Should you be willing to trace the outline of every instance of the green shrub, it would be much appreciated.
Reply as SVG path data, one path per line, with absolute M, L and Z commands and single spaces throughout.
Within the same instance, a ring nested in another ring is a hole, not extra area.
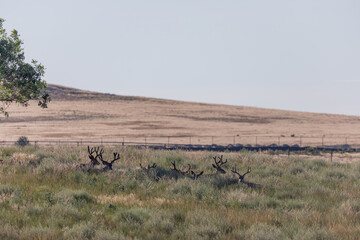
M 113 233 L 109 231 L 101 229 L 99 230 L 97 230 L 94 239 L 101 240 L 118 240 L 127 239 L 122 235 L 118 233 Z
M 9 224 L 0 224 L 0 239 L 19 239 L 19 229 L 16 227 Z
M 11 185 L 7 184 L 0 184 L 0 195 L 10 195 L 14 192 L 16 188 Z
M 91 203 L 95 202 L 95 200 L 91 195 L 86 192 L 82 190 L 73 190 L 65 189 L 57 193 L 55 197 L 58 203 L 63 204 L 67 204 L 80 205 L 84 204 Z
M 265 206 L 268 208 L 274 208 L 274 209 L 278 207 L 279 205 L 280 207 L 280 201 L 279 201 L 275 199 L 269 199 L 265 202 Z
M 329 240 L 336 239 L 330 232 L 325 229 L 321 228 L 311 228 L 307 229 L 303 229 L 299 230 L 297 234 L 295 235 L 294 239 L 307 240 Z
M 186 195 L 190 195 L 192 194 L 191 181 L 193 180 L 187 179 L 181 179 L 174 183 L 172 187 L 172 192 L 175 194 L 184 196 Z
M 16 145 L 23 147 L 29 145 L 30 145 L 30 143 L 27 137 L 26 136 L 23 136 L 19 137 L 15 144 Z
M 186 217 L 185 213 L 181 212 L 177 212 L 173 214 L 173 219 L 175 224 L 178 225 L 183 224 L 185 221 Z
M 40 206 L 29 206 L 26 210 L 28 216 L 31 217 L 35 217 L 35 218 L 40 216 L 41 215 L 45 212 L 45 208 L 44 208 Z
M 262 224 L 255 224 L 251 226 L 246 232 L 247 239 L 254 240 L 269 240 L 282 239 L 286 239 L 284 234 L 277 228 L 273 226 Z
M 330 170 L 326 172 L 326 176 L 329 178 L 337 180 L 338 179 L 342 179 L 347 178 L 347 177 L 343 171 L 337 170 Z
M 5 148 L 1 148 L 1 153 L 3 158 L 5 157 L 9 157 L 11 156 L 18 151 L 16 147 L 3 147 Z
M 304 172 L 304 169 L 301 167 L 293 167 L 290 171 L 290 172 L 292 175 L 296 175 Z
M 58 239 L 59 237 L 57 233 L 56 234 L 56 230 L 49 227 L 35 226 L 31 226 L 33 227 L 28 227 L 22 230 L 21 233 L 22 239 Z
M 120 216 L 117 217 L 115 221 L 124 221 L 130 224 L 142 224 L 149 219 L 151 215 L 147 209 L 135 207 L 136 208 L 126 209 L 122 209 L 120 212 Z
M 86 223 L 82 223 L 75 225 L 70 229 L 64 232 L 64 237 L 67 239 L 75 239 L 73 240 L 82 239 L 95 239 L 96 233 L 96 226 L 92 223 L 84 222 Z

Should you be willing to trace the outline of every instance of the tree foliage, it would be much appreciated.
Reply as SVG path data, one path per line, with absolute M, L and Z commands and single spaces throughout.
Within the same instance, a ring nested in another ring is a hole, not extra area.
M 21 147 L 29 145 L 30 143 L 27 137 L 26 136 L 22 136 L 16 141 L 15 145 L 21 146 Z
M 30 100 L 38 100 L 38 105 L 43 108 L 46 108 L 50 99 L 49 95 L 45 92 L 46 83 L 42 78 L 45 72 L 44 66 L 34 60 L 30 63 L 24 62 L 25 58 L 24 52 L 22 46 L 23 42 L 15 28 L 9 36 L 3 26 L 5 20 L 0 18 L 0 101 L 2 104 L 0 107 L 0 112 L 8 118 L 8 113 L 6 110 L 11 103 L 16 103 L 26 107 L 29 103 Z

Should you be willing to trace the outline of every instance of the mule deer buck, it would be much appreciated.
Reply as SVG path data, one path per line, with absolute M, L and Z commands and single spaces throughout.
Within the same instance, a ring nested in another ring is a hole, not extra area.
M 191 171 L 192 176 L 193 174 L 193 179 L 196 180 L 202 175 L 203 175 L 204 171 L 202 171 L 198 174 L 197 174 L 193 171 Z
M 172 167 L 170 167 L 171 170 L 176 172 L 182 175 L 186 175 L 190 174 L 191 169 L 191 165 L 189 163 L 188 165 L 188 169 L 185 171 L 183 171 L 177 168 L 175 162 L 176 161 L 172 162 L 171 161 Z
M 84 164 L 82 163 L 77 166 L 77 168 L 89 171 L 91 167 L 92 168 L 97 165 L 100 165 L 100 163 L 98 160 L 99 157 L 102 153 L 103 155 L 104 150 L 99 147 L 92 147 L 91 149 L 89 145 L 88 147 L 88 156 L 90 160 L 90 164 Z
M 149 163 L 149 165 L 144 167 L 142 164 L 143 163 L 140 163 L 140 167 L 149 177 L 153 177 L 155 181 L 159 181 L 160 179 L 160 177 L 158 176 L 156 171 L 151 171 L 152 169 L 155 170 L 155 169 L 157 166 L 156 162 L 155 164 L 154 162 L 151 166 Z
M 150 164 L 146 167 L 142 166 L 142 163 L 140 163 L 140 168 L 147 172 L 148 172 L 152 169 L 154 169 L 158 166 L 157 165 L 156 163 L 153 163 L 153 165 L 150 165 Z
M 184 176 L 191 176 L 192 174 L 192 179 L 195 180 L 197 180 L 202 174 L 203 176 L 204 171 L 202 171 L 199 173 L 198 174 L 196 173 L 192 170 L 191 171 L 191 166 L 192 165 L 188 164 L 188 168 L 184 171 L 181 170 L 176 167 L 175 161 L 171 163 L 172 165 L 171 170 L 176 172 Z
M 236 174 L 237 174 L 239 178 L 239 182 L 242 182 L 243 184 L 245 175 L 251 172 L 251 168 L 249 166 L 247 172 L 243 173 L 245 174 L 241 174 L 238 172 L 237 171 L 235 166 L 231 171 Z
M 88 148 L 88 152 L 91 163 L 90 162 L 91 166 L 100 165 L 100 162 L 97 160 L 101 154 L 102 155 L 104 152 L 104 150 L 99 147 L 93 147 L 90 149 L 89 145 Z M 96 155 L 94 156 L 93 154 L 95 153 Z
M 261 185 L 259 184 L 254 183 L 250 182 L 246 182 L 244 179 L 245 175 L 251 172 L 251 168 L 249 166 L 248 169 L 244 174 L 240 174 L 239 171 L 238 173 L 235 166 L 231 171 L 236 174 L 238 175 L 239 179 L 238 183 L 243 183 L 247 185 L 248 187 L 253 188 L 261 188 Z
M 108 170 L 112 170 L 112 166 L 114 162 L 120 159 L 120 157 L 119 153 L 114 152 L 113 155 L 113 159 L 109 162 L 108 162 L 104 160 L 103 159 L 102 152 L 99 156 L 99 158 L 105 167 L 103 169 L 104 171 Z
M 226 171 L 222 168 L 222 164 L 223 165 L 227 163 L 227 158 L 224 162 L 223 159 L 223 155 L 222 155 L 219 157 L 216 156 L 214 157 L 213 158 L 215 162 L 216 163 L 211 165 L 216 169 L 216 173 L 226 174 Z M 219 158 L 219 161 L 218 161 L 215 159 Z

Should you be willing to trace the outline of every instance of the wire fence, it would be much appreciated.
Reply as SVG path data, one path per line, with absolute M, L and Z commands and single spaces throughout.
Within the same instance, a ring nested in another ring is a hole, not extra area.
M 167 146 L 176 145 L 219 145 L 223 146 L 234 145 L 232 146 L 241 145 L 245 146 L 247 145 L 256 146 L 260 145 L 265 146 L 273 145 L 282 146 L 298 146 L 303 147 L 307 146 L 311 147 L 348 145 L 349 147 L 356 148 L 360 147 L 360 137 L 337 137 L 315 136 L 263 136 L 257 135 L 241 136 L 238 135 L 234 136 L 120 136 L 116 138 L 107 139 L 105 138 L 98 138 L 75 139 L 71 140 L 63 139 L 49 139 L 45 140 L 41 139 L 30 139 L 29 143 L 36 145 L 75 145 L 79 146 L 86 145 L 96 145 L 119 146 L 150 145 L 163 145 Z M 0 145 L 12 145 L 16 144 L 16 141 L 0 140 Z

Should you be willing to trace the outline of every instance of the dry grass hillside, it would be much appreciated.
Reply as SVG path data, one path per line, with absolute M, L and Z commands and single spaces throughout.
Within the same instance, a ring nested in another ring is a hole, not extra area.
M 11 118 L 5 119 L 1 118 L 0 125 L 0 140 L 15 140 L 20 136 L 26 135 L 30 140 L 68 140 L 121 141 L 125 136 L 125 141 L 138 141 L 146 136 L 148 142 L 173 142 L 199 144 L 231 144 L 235 143 L 250 144 L 264 144 L 275 143 L 300 144 L 304 145 L 317 144 L 322 141 L 321 136 L 325 135 L 325 144 L 342 144 L 346 143 L 353 144 L 360 142 L 360 118 L 353 116 L 286 111 L 239 106 L 208 104 L 116 95 L 85 91 L 56 85 L 49 85 L 48 90 L 52 98 L 48 109 L 40 109 L 34 102 L 27 108 L 19 107 L 14 104 L 9 110 Z M 177 136 L 178 138 L 173 137 L 168 140 L 167 136 Z

